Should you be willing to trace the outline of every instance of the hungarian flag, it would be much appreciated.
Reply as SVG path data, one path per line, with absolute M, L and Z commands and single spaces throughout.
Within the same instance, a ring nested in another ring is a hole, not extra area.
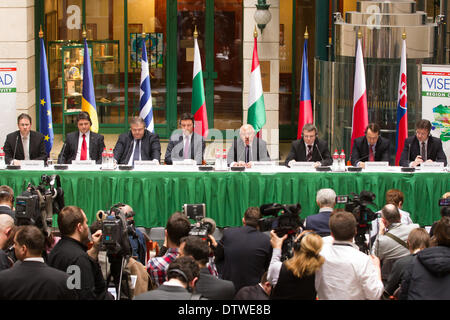
M 352 152 L 353 143 L 354 139 L 363 136 L 366 128 L 368 124 L 368 112 L 367 103 L 366 86 L 364 66 L 361 44 L 361 40 L 362 39 L 358 38 L 356 56 L 355 67 L 354 88 L 353 103 L 352 124 L 351 147 Z
M 252 125 L 257 134 L 266 122 L 265 106 L 262 86 L 260 66 L 257 51 L 257 38 L 255 35 L 254 40 L 254 45 L 252 63 L 251 73 L 250 78 L 250 84 L 248 102 L 248 112 L 247 123 Z
M 404 142 L 408 135 L 407 107 L 407 87 L 406 64 L 406 39 L 403 39 L 402 43 L 402 47 L 400 69 L 398 92 L 397 119 L 396 146 L 396 152 L 395 165 L 398 166 L 403 148 L 404 148 Z
M 194 35 L 194 60 L 193 73 L 192 96 L 192 101 L 191 108 L 195 123 L 194 130 L 196 133 L 201 135 L 206 138 L 208 135 L 208 122 L 206 104 L 204 87 L 202 71 L 200 53 L 197 40 L 197 36 Z
M 303 54 L 302 67 L 300 87 L 300 94 L 299 113 L 298 128 L 297 139 L 301 138 L 303 126 L 308 123 L 313 123 L 313 117 L 311 101 L 309 81 L 308 67 L 307 56 L 307 38 L 305 38 Z
M 97 113 L 96 106 L 95 95 L 90 60 L 86 38 L 84 38 L 84 51 L 83 74 L 82 102 L 82 111 L 87 111 L 91 119 L 92 123 L 90 130 L 93 132 L 98 133 L 99 126 Z

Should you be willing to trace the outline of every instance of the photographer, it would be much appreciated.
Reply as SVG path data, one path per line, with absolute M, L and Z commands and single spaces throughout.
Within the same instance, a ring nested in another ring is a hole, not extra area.
M 440 207 L 440 212 L 441 218 L 445 216 L 450 216 L 450 205 L 441 205 L 440 203 L 441 209 Z M 431 227 L 430 232 L 429 230 L 430 237 L 433 237 L 435 228 L 437 224 L 438 221 L 435 221 Z M 449 200 L 450 198 L 450 192 L 446 192 L 442 197 L 441 200 L 445 199 Z
M 296 237 L 294 244 L 294 252 L 293 257 L 283 262 L 280 260 L 283 241 L 288 237 L 285 234 L 281 239 L 272 229 L 271 234 L 271 242 L 273 249 L 272 257 L 268 271 L 268 279 L 273 287 L 271 297 L 271 299 L 287 299 L 316 300 L 315 279 L 315 273 L 321 267 L 324 262 L 324 258 L 319 255 L 323 245 L 322 238 L 314 232 L 309 230 L 303 232 Z
M 6 185 L 2 185 L 1 187 L 0 185 L 0 214 L 6 214 L 10 215 L 15 221 L 14 202 L 14 193 L 11 187 L 10 187 Z
M 80 300 L 109 300 L 113 298 L 107 291 L 107 287 L 98 260 L 98 256 L 101 240 L 102 231 L 100 229 L 92 235 L 93 247 L 87 251 L 87 245 L 89 241 L 89 229 L 86 216 L 81 208 L 74 206 L 67 206 L 62 209 L 58 216 L 58 224 L 61 235 L 61 239 L 55 246 L 49 254 L 48 261 L 49 265 L 62 271 L 67 272 L 72 269 L 68 267 L 79 266 L 80 289 L 77 289 Z
M 254 285 L 260 282 L 261 277 L 268 267 L 271 259 L 271 247 L 270 240 L 268 236 L 259 231 L 258 226 L 258 220 L 262 217 L 259 208 L 255 207 L 249 207 L 244 214 L 243 222 L 243 226 L 224 229 L 223 238 L 217 244 L 215 251 L 216 263 L 223 263 L 222 272 L 222 278 L 226 280 L 230 280 L 234 283 L 236 291 L 245 286 Z
M 11 216 L 4 214 L 0 214 L 0 271 L 10 268 L 13 265 L 14 261 L 4 250 L 7 250 L 11 246 L 12 238 L 14 231 L 15 227 L 13 218 Z

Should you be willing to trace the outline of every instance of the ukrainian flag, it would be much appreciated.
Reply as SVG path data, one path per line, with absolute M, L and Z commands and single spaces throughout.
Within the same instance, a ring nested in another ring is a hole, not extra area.
M 92 122 L 91 131 L 97 133 L 99 128 L 96 106 L 94 89 L 93 82 L 90 60 L 86 38 L 84 40 L 84 52 L 83 75 L 83 79 L 82 102 L 82 111 L 85 111 L 89 113 Z
M 41 35 L 40 40 L 41 55 L 40 58 L 40 84 L 39 107 L 39 126 L 40 132 L 44 135 L 46 151 L 49 156 L 53 145 L 54 137 L 52 122 L 51 104 L 49 83 L 47 63 L 45 47 L 43 38 Z

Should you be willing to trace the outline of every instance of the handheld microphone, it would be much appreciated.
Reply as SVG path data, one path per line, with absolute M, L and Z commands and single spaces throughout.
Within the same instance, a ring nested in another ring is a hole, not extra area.
M 10 163 L 12 165 L 14 161 L 16 153 L 17 146 L 19 135 L 17 135 L 16 138 L 14 151 L 12 159 Z

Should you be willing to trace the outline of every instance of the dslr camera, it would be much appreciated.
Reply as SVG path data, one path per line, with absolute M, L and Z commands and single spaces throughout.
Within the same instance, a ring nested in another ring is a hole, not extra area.
M 291 258 L 293 256 L 294 242 L 296 235 L 301 231 L 302 221 L 300 217 L 301 210 L 301 206 L 299 203 L 290 205 L 273 203 L 271 204 L 265 204 L 260 207 L 260 211 L 263 218 L 258 220 L 259 230 L 262 232 L 274 230 L 278 237 L 283 237 L 286 233 L 288 236 L 283 243 L 281 261 Z

